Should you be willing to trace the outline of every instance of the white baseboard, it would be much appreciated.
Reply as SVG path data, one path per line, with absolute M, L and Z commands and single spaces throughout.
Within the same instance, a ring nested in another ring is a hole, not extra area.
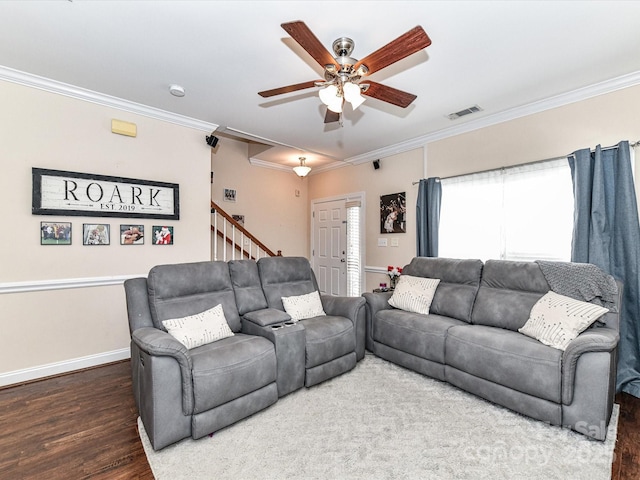
M 130 352 L 129 348 L 122 349 L 63 361 L 0 374 L 0 387 L 11 385 L 70 372 L 126 359 L 130 358 Z

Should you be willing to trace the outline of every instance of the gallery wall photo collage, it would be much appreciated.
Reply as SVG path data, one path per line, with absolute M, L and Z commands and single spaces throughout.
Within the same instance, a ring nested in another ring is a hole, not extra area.
M 174 245 L 174 227 L 164 221 L 179 221 L 179 184 L 172 183 L 116 177 L 94 174 L 36 168 L 32 168 L 32 214 L 39 215 L 100 217 L 91 223 L 78 223 L 74 224 L 70 221 L 40 221 L 40 245 L 69 245 L 79 241 L 86 246 L 104 246 L 113 244 L 128 245 Z M 104 222 L 104 217 L 126 218 L 131 223 L 121 223 L 114 225 Z M 153 225 L 144 225 L 140 219 L 152 219 Z

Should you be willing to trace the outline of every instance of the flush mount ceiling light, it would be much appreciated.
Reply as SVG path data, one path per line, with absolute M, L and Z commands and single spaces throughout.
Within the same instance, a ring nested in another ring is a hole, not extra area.
M 300 165 L 297 166 L 293 168 L 293 170 L 296 174 L 297 175 L 302 178 L 306 176 L 311 170 L 311 168 L 307 166 L 306 165 L 305 160 L 306 162 L 306 157 L 299 157 Z
M 173 95 L 177 97 L 184 97 L 185 95 L 185 91 L 183 87 L 182 86 L 173 84 L 169 86 L 169 92 Z

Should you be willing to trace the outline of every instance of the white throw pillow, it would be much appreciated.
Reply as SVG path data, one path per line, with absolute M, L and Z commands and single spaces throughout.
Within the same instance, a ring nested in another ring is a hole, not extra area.
M 406 275 L 401 275 L 392 296 L 388 301 L 390 305 L 396 308 L 415 313 L 428 314 L 434 296 L 438 285 L 441 279 L 436 279 Z
M 183 344 L 189 349 L 217 341 L 234 335 L 226 320 L 222 306 L 220 304 L 206 311 L 190 316 L 162 321 L 163 325 L 171 335 Z
M 609 311 L 608 309 L 591 303 L 581 301 L 550 291 L 539 299 L 533 307 L 529 318 L 523 327 L 518 330 L 519 332 L 536 339 L 544 344 L 564 351 L 570 342 L 599 318 Z
M 318 316 L 325 316 L 326 314 L 323 309 L 319 293 L 317 290 L 308 294 L 296 296 L 282 297 L 283 306 L 287 314 L 289 314 L 292 320 L 295 321 L 311 318 Z

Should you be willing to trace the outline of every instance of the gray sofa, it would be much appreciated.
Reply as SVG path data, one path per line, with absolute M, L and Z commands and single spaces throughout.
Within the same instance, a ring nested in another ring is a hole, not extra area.
M 616 298 L 616 305 L 597 322 L 574 339 L 564 351 L 548 346 L 517 331 L 526 323 L 533 306 L 551 288 L 537 262 L 463 260 L 419 257 L 414 259 L 403 270 L 403 275 L 440 279 L 428 315 L 413 313 L 391 307 L 388 302 L 392 292 L 363 294 L 367 302 L 367 349 L 382 358 L 450 384 L 520 413 L 551 424 L 567 427 L 594 438 L 604 441 L 613 406 L 619 324 L 620 292 Z
M 155 266 L 146 277 L 127 280 L 124 284 L 131 341 L 131 363 L 134 394 L 139 413 L 154 449 L 159 449 L 187 437 L 199 438 L 228 426 L 273 404 L 280 397 L 305 386 L 311 386 L 350 370 L 365 356 L 365 299 L 321 296 L 322 307 L 326 315 L 294 322 L 284 310 L 281 298 L 306 294 L 318 290 L 316 279 L 307 259 L 298 257 L 271 257 L 257 261 L 203 262 Z M 221 304 L 228 324 L 235 335 L 189 349 L 168 333 L 161 321 L 200 313 Z

